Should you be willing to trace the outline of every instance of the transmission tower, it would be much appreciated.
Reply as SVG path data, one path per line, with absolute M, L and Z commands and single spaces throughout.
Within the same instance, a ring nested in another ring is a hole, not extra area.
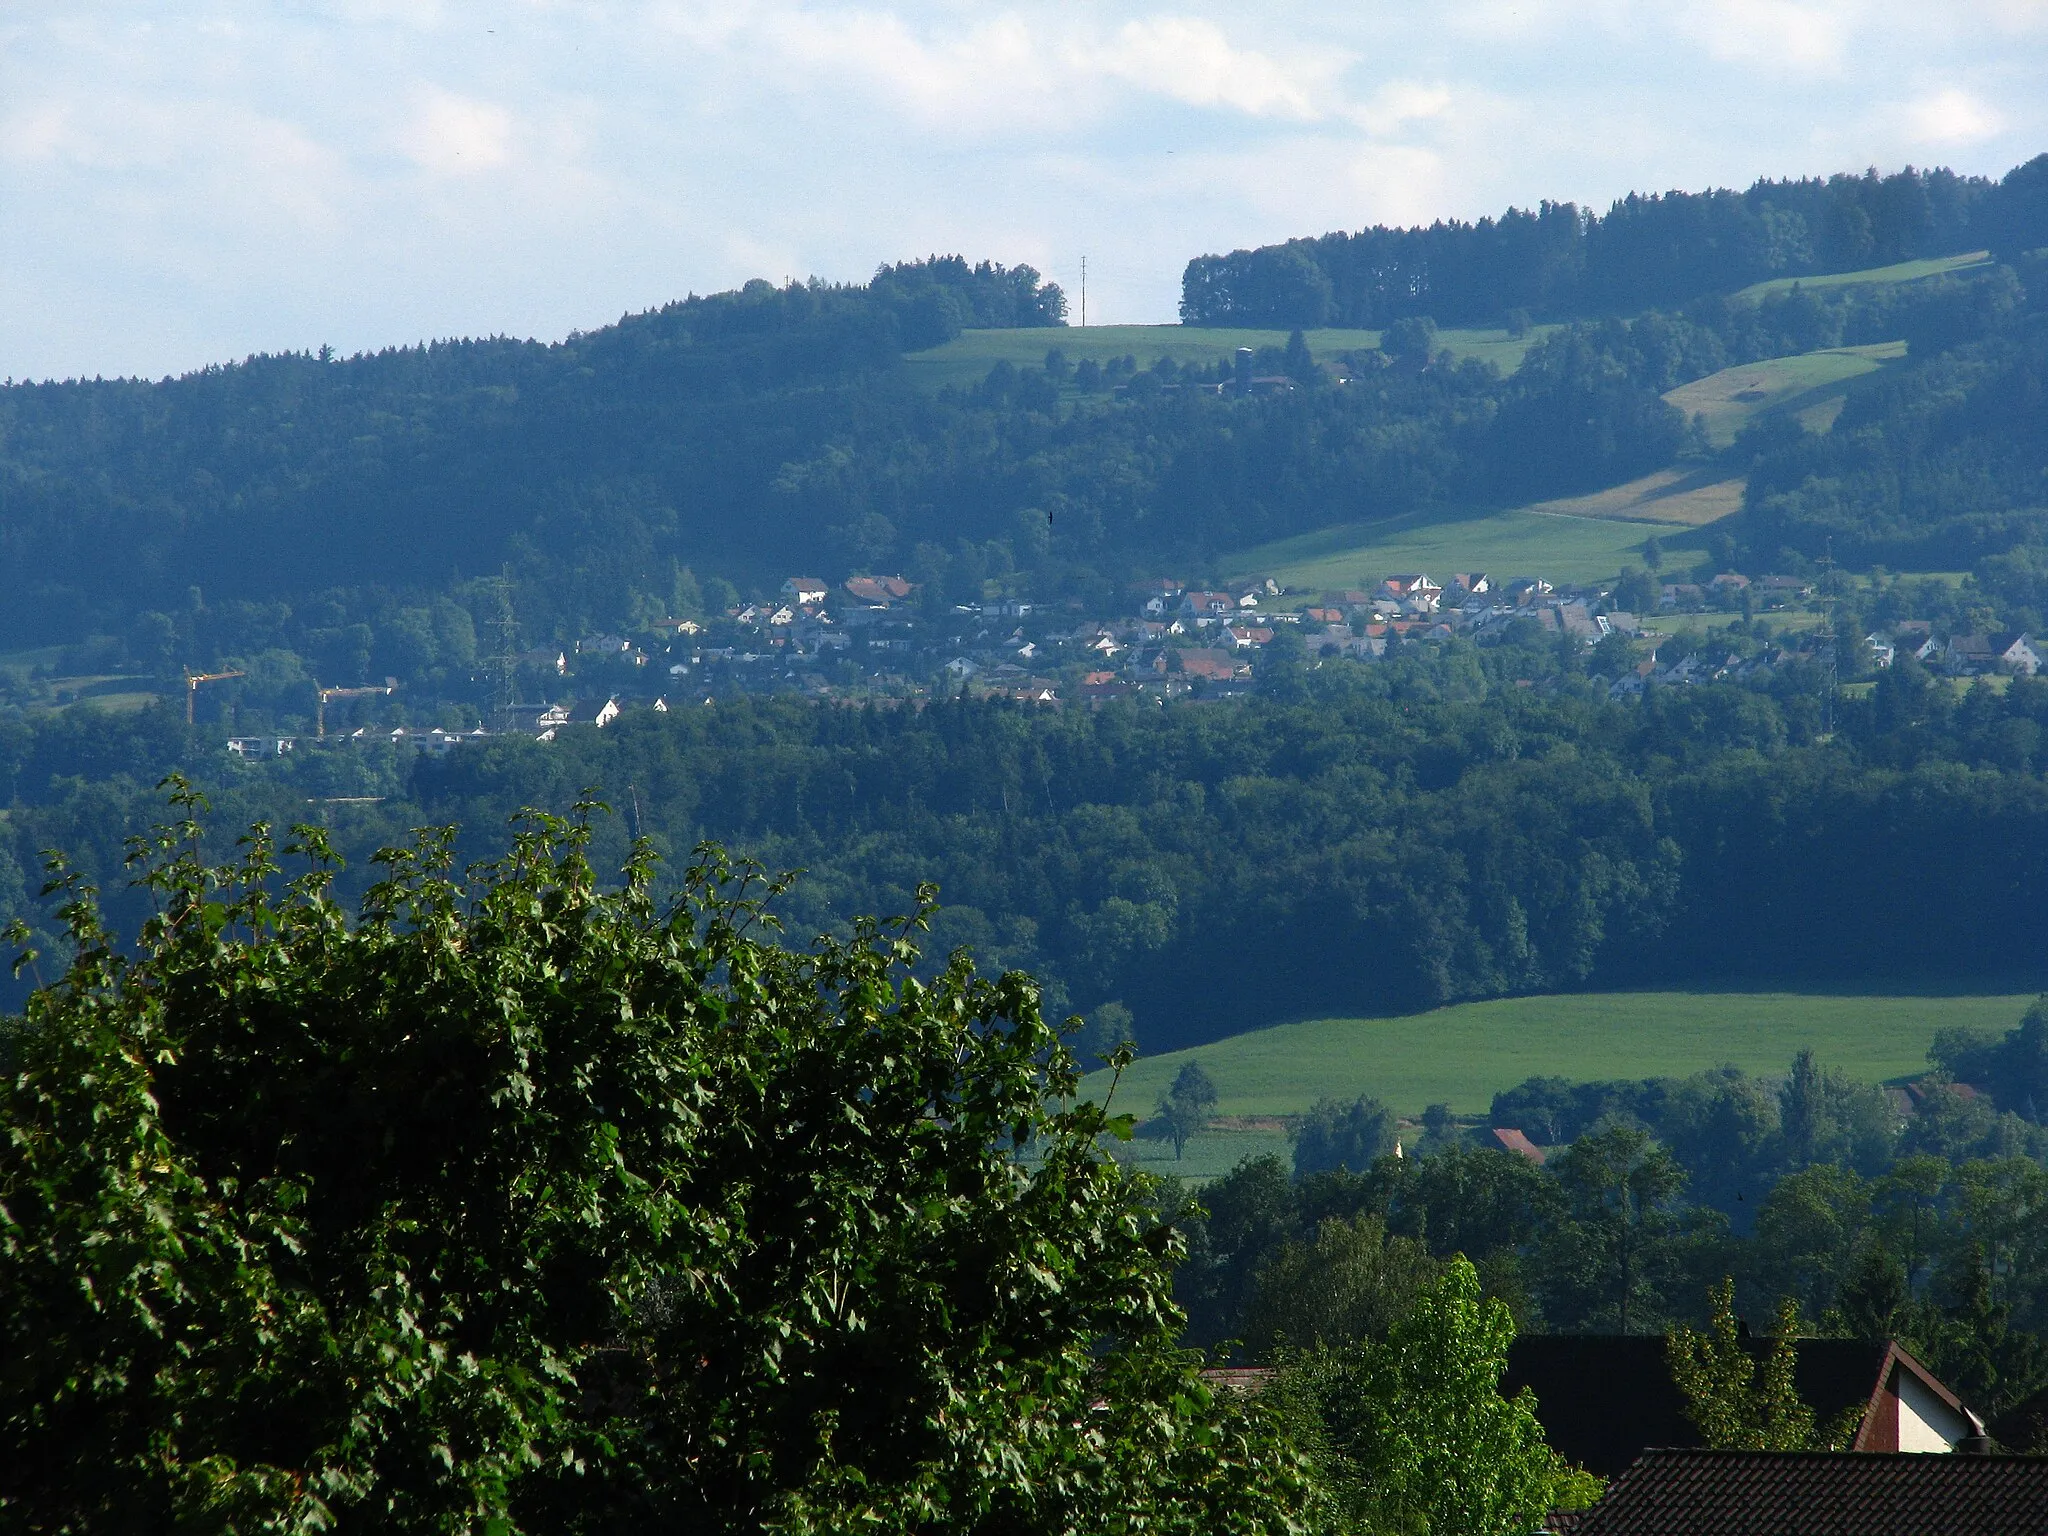
M 502 576 L 485 581 L 497 599 L 497 613 L 486 622 L 495 642 L 487 663 L 491 678 L 493 710 L 501 722 L 518 706 L 517 672 L 518 668 L 517 623 L 513 604 L 512 583 L 509 577 Z
M 1835 704 L 1838 688 L 1838 646 L 1836 628 L 1836 597 L 1835 564 L 1832 559 L 1830 536 L 1824 547 L 1824 555 L 1820 561 L 1821 571 L 1822 619 L 1815 637 L 1821 648 L 1824 674 L 1822 739 L 1831 739 L 1834 727 Z

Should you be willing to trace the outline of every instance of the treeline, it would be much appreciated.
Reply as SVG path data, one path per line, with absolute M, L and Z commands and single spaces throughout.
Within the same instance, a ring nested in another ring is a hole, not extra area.
M 2017 168 L 1999 183 L 1940 169 L 1757 182 L 1744 192 L 1630 194 L 1599 216 L 1567 203 L 1543 203 L 1534 211 L 1511 209 L 1500 218 L 1334 234 L 1191 260 L 1184 273 L 1181 315 L 1184 324 L 1383 327 L 1402 317 L 1427 315 L 1443 323 L 1495 324 L 1515 310 L 1545 315 L 1626 313 L 1738 289 L 1760 280 L 1845 271 L 1983 248 L 2014 255 L 2048 242 L 2048 155 Z
M 621 811 L 599 834 L 605 859 L 621 861 L 635 829 L 674 861 L 711 836 L 776 867 L 810 870 L 785 912 L 794 932 L 834 931 L 855 912 L 909 910 L 921 879 L 941 883 L 936 952 L 967 944 L 990 963 L 1034 969 L 1059 1010 L 1127 1004 L 1147 1049 L 1167 1049 L 1305 1012 L 1370 1014 L 1509 993 L 1696 981 L 2038 985 L 2048 928 L 2048 681 L 1955 695 L 1903 660 L 1864 698 L 1839 701 L 1834 739 L 1823 743 L 1819 667 L 1789 659 L 1757 684 L 1656 690 L 1638 706 L 1607 702 L 1607 682 L 1628 660 L 1544 641 L 1533 628 L 1498 645 L 1416 648 L 1378 664 L 1275 658 L 1255 699 L 1228 704 L 1060 713 L 962 701 L 894 711 L 737 700 L 664 716 L 646 712 L 545 744 L 511 739 L 410 763 L 349 747 L 260 764 L 224 764 L 167 710 L 119 720 L 76 711 L 5 735 L 4 893 L 30 912 L 38 850 L 64 847 L 120 902 L 123 837 L 150 824 L 157 776 L 184 763 L 220 794 L 223 821 L 328 819 L 353 857 L 421 823 L 462 825 L 465 855 L 488 856 L 521 806 L 565 807 L 594 785 Z

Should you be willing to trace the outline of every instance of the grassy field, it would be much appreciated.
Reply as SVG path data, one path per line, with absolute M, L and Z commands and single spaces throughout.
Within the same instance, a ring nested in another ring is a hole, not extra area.
M 1614 517 L 1572 515 L 1533 507 L 1502 512 L 1437 518 L 1409 517 L 1379 523 L 1341 525 L 1258 546 L 1227 557 L 1219 563 L 1220 575 L 1271 574 L 1287 586 L 1312 593 L 1335 588 L 1368 587 L 1395 572 L 1481 570 L 1500 578 L 1538 576 L 1553 581 L 1592 581 L 1614 576 L 1625 563 L 1640 563 L 1640 544 L 1654 534 L 1669 545 L 1672 525 L 1621 521 Z
M 159 693 L 136 685 L 147 683 L 148 679 L 124 674 L 101 674 L 55 677 L 39 680 L 23 692 L 12 695 L 12 700 L 31 712 L 56 713 L 84 704 L 113 713 L 132 712 L 147 708 L 158 700 Z M 64 693 L 72 696 L 58 703 L 58 697 Z
M 87 695 L 63 704 L 50 706 L 53 713 L 85 704 L 112 713 L 136 712 L 149 707 L 159 701 L 161 695 L 147 691 L 117 691 Z
M 1112 1148 L 1119 1161 L 1151 1173 L 1173 1175 L 1195 1184 L 1227 1173 L 1246 1157 L 1274 1154 L 1291 1163 L 1292 1146 L 1284 1130 L 1206 1130 L 1189 1139 L 1182 1158 L 1176 1161 L 1171 1142 L 1139 1139 Z M 1140 1108 L 1133 1100 L 1130 1109 Z
M 1704 416 L 1710 441 L 1717 447 L 1732 443 L 1739 430 L 1765 409 L 1781 408 L 1793 412 L 1809 430 L 1824 431 L 1831 427 L 1853 382 L 1904 356 L 1904 342 L 1891 342 L 1819 351 L 1733 367 L 1681 386 L 1663 397 L 1688 416 Z
M 1600 492 L 1534 504 L 1523 510 L 1540 514 L 1587 519 L 1662 523 L 1683 527 L 1700 527 L 1741 510 L 1745 480 L 1727 476 L 1717 468 L 1697 469 L 1668 468 Z
M 1448 1102 L 1456 1113 L 1485 1113 L 1493 1094 L 1536 1074 L 1580 1080 L 1689 1074 L 1728 1062 L 1758 1073 L 1782 1072 L 1800 1047 L 1814 1048 L 1823 1064 L 1870 1082 L 1924 1071 L 1925 1052 L 1937 1027 L 1960 1025 L 2005 1029 L 2015 1026 L 2031 1000 L 2023 995 L 1955 997 L 1657 992 L 1549 996 L 1470 1003 L 1401 1018 L 1321 1020 L 1273 1026 L 1184 1051 L 1139 1060 L 1126 1076 L 1118 1102 L 1136 1113 L 1151 1109 L 1185 1060 L 1198 1059 L 1218 1086 L 1220 1115 L 1265 1116 L 1299 1113 L 1322 1097 L 1378 1096 L 1404 1115 L 1416 1115 L 1429 1102 Z M 1107 1090 L 1107 1074 L 1097 1073 L 1084 1086 L 1093 1095 Z
M 1945 257 L 1921 259 L 1882 267 L 1851 272 L 1769 280 L 1741 290 L 1734 296 L 1738 299 L 1753 299 L 1799 287 L 1814 289 L 1908 282 L 1961 270 L 1986 263 L 1989 256 L 1987 250 Z
M 1238 347 L 1284 346 L 1290 333 L 1280 330 L 1184 327 L 1171 324 L 965 331 L 950 343 L 905 357 L 913 378 L 925 389 L 977 383 L 998 360 L 1018 366 L 1041 366 L 1048 350 L 1059 349 L 1071 364 L 1089 356 L 1103 362 L 1128 354 L 1143 368 L 1165 356 L 1180 364 L 1211 364 L 1230 359 Z M 1536 327 L 1518 340 L 1499 328 L 1440 331 L 1439 344 L 1460 358 L 1473 357 L 1494 362 L 1504 374 L 1513 372 L 1530 346 L 1555 327 Z M 1321 329 L 1305 333 L 1312 354 L 1322 361 L 1347 352 L 1377 349 L 1381 333 L 1373 330 Z

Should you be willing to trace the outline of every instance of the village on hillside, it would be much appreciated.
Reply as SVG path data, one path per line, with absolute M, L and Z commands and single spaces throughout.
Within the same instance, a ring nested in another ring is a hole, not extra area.
M 773 599 L 739 604 L 708 619 L 662 618 L 632 634 L 602 633 L 518 653 L 503 698 L 484 723 L 473 727 L 364 725 L 323 733 L 315 742 L 352 745 L 375 741 L 433 753 L 511 733 L 549 742 L 565 729 L 605 727 L 634 710 L 662 712 L 734 697 L 788 695 L 838 703 L 914 704 L 945 696 L 997 697 L 1032 706 L 1098 708 L 1114 700 L 1218 702 L 1253 692 L 1270 661 L 1379 663 L 1409 647 L 1510 639 L 1583 647 L 1589 671 L 1616 701 L 1638 699 L 1651 688 L 1766 679 L 1790 663 L 1828 664 L 1821 652 L 1831 639 L 1826 601 L 1807 578 L 1722 572 L 1703 582 L 1655 582 L 1641 574 L 1589 585 L 1471 572 L 1392 574 L 1370 587 L 1301 593 L 1266 575 L 1200 587 L 1165 577 L 1134 583 L 1103 613 L 1075 599 L 1051 605 L 1006 596 L 968 605 L 934 605 L 903 576 L 787 577 Z M 1853 675 L 1880 672 L 1904 652 L 1935 673 L 1955 677 L 2037 674 L 2043 659 L 2026 632 L 1940 635 L 1928 620 L 1900 619 L 1853 647 Z M 230 735 L 227 752 L 248 758 L 286 754 L 314 744 L 301 737 Z

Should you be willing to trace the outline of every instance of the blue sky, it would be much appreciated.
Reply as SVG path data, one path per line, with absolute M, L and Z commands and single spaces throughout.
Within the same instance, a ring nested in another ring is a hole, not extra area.
M 863 279 L 879 261 L 942 250 L 1032 263 L 1074 291 L 1085 252 L 1092 321 L 1170 321 L 1188 256 L 1336 228 L 1481 214 L 1550 197 L 1603 206 L 1621 192 L 1910 163 L 1996 174 L 2048 147 L 2048 0 L 1439 0 L 1425 4 L 838 4 L 789 0 L 473 0 L 271 0 L 15 0 L 0 9 L 0 376 L 163 375 L 258 351 L 331 346 L 347 351 L 446 335 L 502 333 L 548 338 L 756 275 Z

